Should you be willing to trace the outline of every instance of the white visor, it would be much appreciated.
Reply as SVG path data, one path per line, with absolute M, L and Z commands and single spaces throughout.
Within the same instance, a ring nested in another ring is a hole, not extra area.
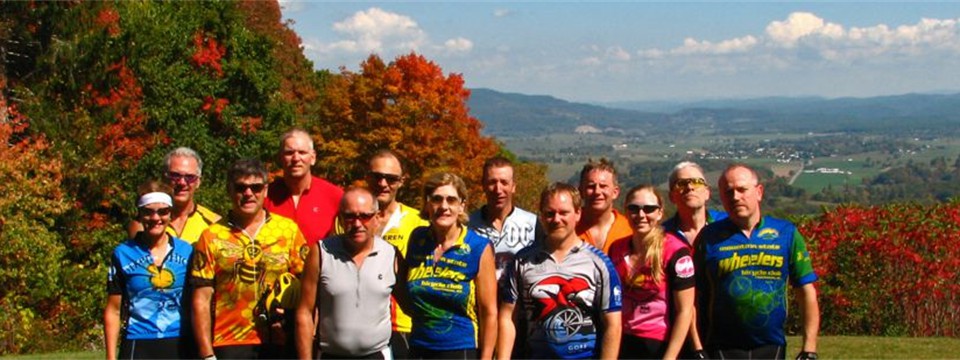
M 162 192 L 153 192 L 142 195 L 137 202 L 137 207 L 143 207 L 150 204 L 157 203 L 165 204 L 171 207 L 173 206 L 171 197 L 169 194 Z

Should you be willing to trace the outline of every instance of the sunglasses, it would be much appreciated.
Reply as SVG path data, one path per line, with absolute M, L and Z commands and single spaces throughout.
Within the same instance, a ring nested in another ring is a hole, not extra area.
M 365 224 L 367 223 L 376 216 L 376 212 L 368 213 L 359 213 L 341 212 L 340 216 L 344 223 L 348 224 L 358 220 Z
M 167 216 L 171 214 L 171 207 L 166 207 L 155 209 L 148 208 L 142 207 L 144 208 L 138 208 L 138 213 L 140 217 L 150 217 L 156 214 L 162 217 Z
M 266 185 L 263 183 L 244 184 L 242 183 L 234 183 L 233 188 L 236 193 L 245 193 L 249 189 L 254 193 L 258 193 L 264 190 Z
M 630 214 L 638 214 L 641 210 L 645 214 L 649 214 L 653 213 L 661 208 L 659 205 L 637 204 L 628 204 L 626 207 L 626 211 Z
M 200 176 L 192 174 L 186 174 L 174 172 L 166 172 L 165 176 L 167 180 L 173 183 L 177 183 L 182 180 L 188 184 L 193 184 L 199 180 Z
M 441 205 L 445 200 L 449 204 L 453 205 L 460 204 L 461 200 L 459 197 L 455 196 L 431 195 L 433 196 L 428 197 L 428 201 L 432 204 L 437 205 Z
M 683 190 L 689 187 L 691 187 L 695 189 L 707 186 L 705 179 L 701 178 L 688 178 L 686 179 L 678 179 L 674 185 L 674 189 L 679 190 Z
M 387 184 L 393 185 L 398 183 L 402 180 L 402 176 L 400 175 L 389 174 L 377 172 L 369 172 L 367 175 L 372 183 L 378 183 L 382 180 L 386 180 Z

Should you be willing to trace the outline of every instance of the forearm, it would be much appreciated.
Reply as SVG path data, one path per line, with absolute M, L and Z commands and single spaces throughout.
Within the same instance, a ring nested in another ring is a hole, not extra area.
M 516 329 L 512 320 L 506 321 L 502 319 L 498 322 L 498 331 L 496 351 L 497 359 L 510 359 L 511 357 L 516 335 Z
M 617 359 L 619 352 L 622 331 L 621 322 L 621 311 L 616 311 L 614 312 L 606 313 L 603 318 L 604 322 L 604 326 L 603 339 L 601 353 L 601 359 L 612 360 Z
M 194 334 L 197 344 L 198 356 L 202 358 L 214 354 L 212 342 L 212 327 L 210 303 L 210 295 L 204 296 L 207 291 L 212 292 L 212 288 L 198 288 L 195 292 L 193 302 L 193 314 L 192 323 L 194 330 Z
M 689 332 L 693 315 L 692 309 L 682 309 L 678 311 L 669 335 L 666 349 L 663 359 L 677 359 L 683 348 L 683 346 Z
M 799 301 L 803 327 L 802 337 L 803 343 L 801 351 L 810 352 L 816 352 L 817 346 L 817 338 L 819 330 L 820 316 L 817 294 L 816 290 L 812 284 L 807 284 L 795 290 Z
M 313 319 L 313 313 L 310 309 L 298 308 L 296 316 L 296 347 L 299 358 L 305 360 L 311 359 L 313 355 L 313 337 L 315 325 Z
M 688 337 L 693 348 L 692 350 L 703 350 L 704 348 L 699 335 L 697 320 L 697 313 L 695 305 L 692 309 L 692 315 L 690 327 Z
M 117 359 L 117 347 L 119 339 L 120 327 L 120 316 L 119 312 L 109 308 L 105 310 L 104 319 L 104 334 L 106 357 L 107 360 L 112 360 Z
M 497 340 L 497 334 L 498 328 L 496 310 L 490 313 L 490 310 L 486 310 L 482 315 L 481 324 L 481 336 L 479 354 L 481 359 L 492 359 L 494 350 Z

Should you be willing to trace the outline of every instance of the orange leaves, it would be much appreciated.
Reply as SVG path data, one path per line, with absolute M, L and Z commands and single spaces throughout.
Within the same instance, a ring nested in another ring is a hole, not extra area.
M 194 66 L 200 69 L 209 68 L 217 78 L 222 77 L 223 73 L 221 62 L 226 53 L 226 48 L 218 42 L 215 38 L 209 37 L 202 31 L 199 31 L 194 34 L 194 41 L 195 51 L 191 57 L 191 61 Z
M 105 29 L 110 36 L 115 36 L 119 35 L 120 31 L 119 21 L 120 19 L 119 13 L 113 8 L 108 7 L 101 10 L 98 14 L 95 20 L 95 24 L 100 28 Z
M 118 162 L 121 168 L 130 168 L 155 145 L 166 140 L 166 135 L 162 132 L 151 133 L 145 128 L 146 118 L 142 111 L 143 93 L 141 88 L 133 71 L 128 67 L 126 58 L 122 58 L 119 62 L 107 67 L 106 82 L 114 84 L 104 91 L 97 90 L 89 84 L 86 88 L 90 94 L 89 103 L 94 107 L 110 113 L 115 121 L 103 125 L 96 137 L 96 145 L 100 150 L 103 161 L 107 163 Z
M 210 114 L 217 118 L 218 120 L 222 120 L 222 113 L 225 108 L 230 103 L 228 99 L 222 98 L 214 98 L 210 96 L 206 96 L 204 99 L 204 103 L 201 107 L 201 111 L 205 113 Z
M 465 104 L 470 92 L 463 88 L 463 78 L 456 74 L 444 75 L 440 67 L 420 55 L 411 53 L 386 64 L 374 54 L 360 65 L 360 74 L 341 69 L 341 74 L 330 82 L 326 90 L 322 106 L 323 117 L 329 121 L 320 128 L 324 138 L 330 140 L 320 144 L 320 164 L 337 163 L 348 164 L 349 172 L 333 172 L 332 164 L 323 169 L 343 184 L 362 176 L 366 163 L 365 159 L 379 149 L 390 148 L 400 156 L 411 179 L 407 184 L 408 190 L 400 199 L 416 204 L 417 191 L 428 172 L 443 170 L 452 171 L 461 175 L 471 184 L 471 193 L 479 195 L 479 183 L 483 161 L 498 151 L 497 145 L 489 138 L 480 135 L 480 122 L 469 115 Z

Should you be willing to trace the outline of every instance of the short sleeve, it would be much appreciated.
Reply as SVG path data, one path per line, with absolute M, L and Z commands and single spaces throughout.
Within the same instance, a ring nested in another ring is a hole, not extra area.
M 191 262 L 190 271 L 190 280 L 191 284 L 197 287 L 214 286 L 215 264 L 212 252 L 211 243 L 215 235 L 208 229 L 203 232 L 198 242 L 194 244 L 194 250 Z
M 305 262 L 309 253 L 309 249 L 303 233 L 297 228 L 295 226 L 291 236 L 293 240 L 290 248 L 289 261 L 289 272 L 298 276 L 303 272 Z
M 666 264 L 666 272 L 669 288 L 674 291 L 684 290 L 695 286 L 695 272 L 692 257 L 689 248 L 683 247 L 676 250 Z
M 108 294 L 113 295 L 123 294 L 125 282 L 119 259 L 115 253 L 111 258 L 111 263 L 108 271 L 106 289 Z
M 813 270 L 811 258 L 806 248 L 805 242 L 805 238 L 800 234 L 798 230 L 794 228 L 791 248 L 790 275 L 790 281 L 792 286 L 799 287 L 813 282 L 817 280 L 817 276 Z
M 502 274 L 498 282 L 498 290 L 500 301 L 512 304 L 516 304 L 518 300 L 519 296 L 517 274 L 518 276 L 518 260 L 515 256 L 511 261 L 507 262 Z
M 595 253 L 599 258 L 600 263 L 598 268 L 601 273 L 599 278 L 605 282 L 599 285 L 600 295 L 599 308 L 603 313 L 621 311 L 622 305 L 622 289 L 619 277 L 612 262 L 609 257 L 595 249 Z

